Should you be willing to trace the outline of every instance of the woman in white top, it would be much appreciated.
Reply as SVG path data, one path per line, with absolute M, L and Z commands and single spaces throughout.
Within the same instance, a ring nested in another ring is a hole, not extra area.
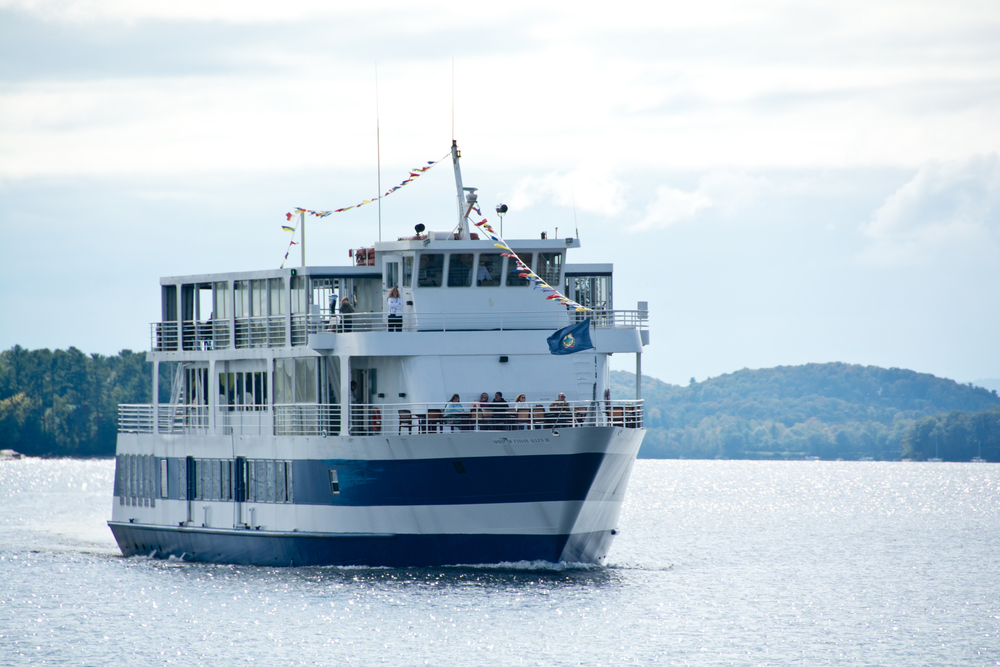
M 393 287 L 390 291 L 389 295 L 387 299 L 389 308 L 388 323 L 388 331 L 402 331 L 402 310 L 403 302 L 399 295 L 398 287 Z

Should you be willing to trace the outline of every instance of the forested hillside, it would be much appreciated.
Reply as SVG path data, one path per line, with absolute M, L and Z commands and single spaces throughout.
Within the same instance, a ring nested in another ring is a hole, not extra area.
M 921 460 L 936 456 L 946 460 L 967 461 L 976 456 L 1000 462 L 1000 400 L 997 393 L 912 371 L 832 363 L 734 372 L 681 387 L 643 376 L 647 436 L 639 455 L 650 458 L 801 458 L 805 456 L 851 459 L 866 457 L 884 460 L 907 458 Z M 36 456 L 111 456 L 115 448 L 118 403 L 150 403 L 152 365 L 145 362 L 145 354 L 124 350 L 115 356 L 88 355 L 76 349 L 30 351 L 17 346 L 0 353 L 0 446 Z M 617 399 L 634 397 L 635 374 L 612 372 L 612 393 Z M 171 373 L 163 363 L 160 381 L 160 401 L 169 401 Z
M 935 447 L 926 444 L 936 439 L 938 456 L 946 460 L 968 460 L 981 450 L 986 459 L 1000 462 L 1000 396 L 991 391 L 908 370 L 830 363 L 755 370 L 743 370 L 680 387 L 643 376 L 642 388 L 648 431 L 641 456 L 657 458 L 800 458 L 804 456 L 852 459 L 871 457 L 884 460 L 903 458 L 921 459 L 934 456 Z M 623 398 L 634 396 L 635 374 L 612 372 L 613 395 Z

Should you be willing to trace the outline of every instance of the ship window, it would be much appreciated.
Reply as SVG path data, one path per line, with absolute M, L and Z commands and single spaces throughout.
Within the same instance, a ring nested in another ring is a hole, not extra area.
M 403 257 L 402 276 L 403 281 L 402 283 L 404 287 L 411 287 L 412 283 L 413 263 L 413 257 L 406 256 Z
M 338 474 L 336 469 L 329 469 L 328 471 L 329 475 L 330 491 L 332 495 L 339 495 L 340 491 L 339 486 Z
M 284 278 L 276 278 L 268 279 L 268 286 L 270 301 L 270 315 L 273 316 L 285 315 L 285 306 L 286 296 L 285 291 Z
M 250 280 L 251 300 L 251 316 L 256 317 L 266 316 L 267 300 L 267 281 L 263 279 Z
M 418 278 L 418 287 L 440 287 L 442 282 L 442 278 L 444 259 L 444 255 L 437 253 L 426 253 L 420 255 Z
M 221 461 L 217 460 L 211 460 L 211 477 L 212 483 L 211 487 L 212 499 L 217 500 L 221 499 Z
M 498 253 L 481 253 L 479 257 L 477 272 L 477 286 L 499 286 L 502 268 L 502 256 Z
M 266 487 L 267 474 L 266 473 L 266 464 L 264 460 L 258 460 L 255 462 L 256 472 L 256 482 L 255 499 L 259 502 L 266 502 L 267 498 Z
M 508 264 L 506 283 L 507 286 L 523 286 L 528 284 L 528 280 L 518 275 L 524 271 L 518 268 L 516 261 L 510 257 Z M 530 268 L 532 263 L 533 253 L 521 253 L 517 256 Z
M 550 285 L 558 287 L 559 283 L 562 261 L 562 253 L 539 253 L 539 259 L 537 271 L 536 271 L 540 278 Z
M 291 289 L 291 314 L 302 314 L 306 313 L 306 280 L 305 276 L 292 276 L 290 285 Z
M 245 405 L 246 401 L 244 390 L 244 373 L 236 373 L 236 404 L 241 405 Z
M 217 320 L 228 320 L 229 316 L 228 298 L 229 292 L 229 286 L 228 282 L 214 282 L 213 301 L 213 317 Z
M 285 404 L 293 402 L 293 384 L 292 384 L 294 365 L 294 360 L 290 359 L 276 359 L 274 373 L 274 399 L 276 404 Z
M 388 289 L 399 286 L 399 261 L 386 261 L 384 265 L 385 267 L 385 288 Z
M 285 461 L 276 461 L 275 465 L 276 469 L 275 473 L 276 483 L 276 502 L 286 502 L 285 475 Z
M 448 287 L 462 287 L 471 285 L 471 278 L 473 262 L 473 254 L 455 253 L 450 255 L 448 278 Z
M 295 388 L 294 403 L 316 403 L 317 399 L 316 357 L 295 359 Z
M 167 459 L 159 459 L 160 463 L 160 498 L 168 498 L 168 472 Z
M 240 318 L 248 317 L 250 312 L 249 289 L 249 281 L 234 281 L 235 317 Z
M 247 501 L 252 502 L 256 500 L 256 466 L 253 460 L 247 462 L 246 467 L 246 483 L 245 492 Z
M 221 471 L 222 475 L 221 482 L 221 500 L 232 500 L 231 485 L 231 479 L 232 461 L 227 460 L 225 461 L 221 461 Z

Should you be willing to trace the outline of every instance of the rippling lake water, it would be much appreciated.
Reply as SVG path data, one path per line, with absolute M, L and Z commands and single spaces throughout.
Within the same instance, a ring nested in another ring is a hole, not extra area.
M 0 664 L 122 665 L 317 664 L 398 665 L 843 665 L 996 665 L 1000 657 L 1000 465 L 932 463 L 702 461 L 638 461 L 607 567 L 541 567 L 535 564 L 427 569 L 318 568 L 281 569 L 204 565 L 121 556 L 105 523 L 110 515 L 114 461 L 30 460 L 0 462 Z

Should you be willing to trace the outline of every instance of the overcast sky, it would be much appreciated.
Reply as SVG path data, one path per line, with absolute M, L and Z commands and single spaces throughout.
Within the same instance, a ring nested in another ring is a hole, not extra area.
M 1000 376 L 1000 2 L 808 2 L 542 3 L 246 1 L 0 0 L 0 347 L 73 347 L 104 354 L 149 348 L 149 323 L 159 318 L 159 276 L 278 267 L 285 253 L 284 214 L 294 208 L 336 209 L 376 195 L 376 66 L 383 187 L 404 179 L 409 168 L 446 155 L 452 136 L 452 68 L 454 63 L 454 133 L 462 150 L 465 184 L 478 187 L 485 212 L 507 202 L 506 238 L 579 234 L 583 245 L 572 262 L 614 262 L 616 307 L 649 301 L 652 344 L 643 356 L 643 372 L 676 384 L 749 368 L 832 361 L 910 368 L 965 382 Z M 420 221 L 432 229 L 453 227 L 453 178 L 445 164 L 383 201 L 382 238 L 396 238 Z M 307 222 L 309 264 L 347 264 L 347 250 L 378 239 L 376 206 Z M 634 357 L 622 355 L 613 366 L 634 370 Z

